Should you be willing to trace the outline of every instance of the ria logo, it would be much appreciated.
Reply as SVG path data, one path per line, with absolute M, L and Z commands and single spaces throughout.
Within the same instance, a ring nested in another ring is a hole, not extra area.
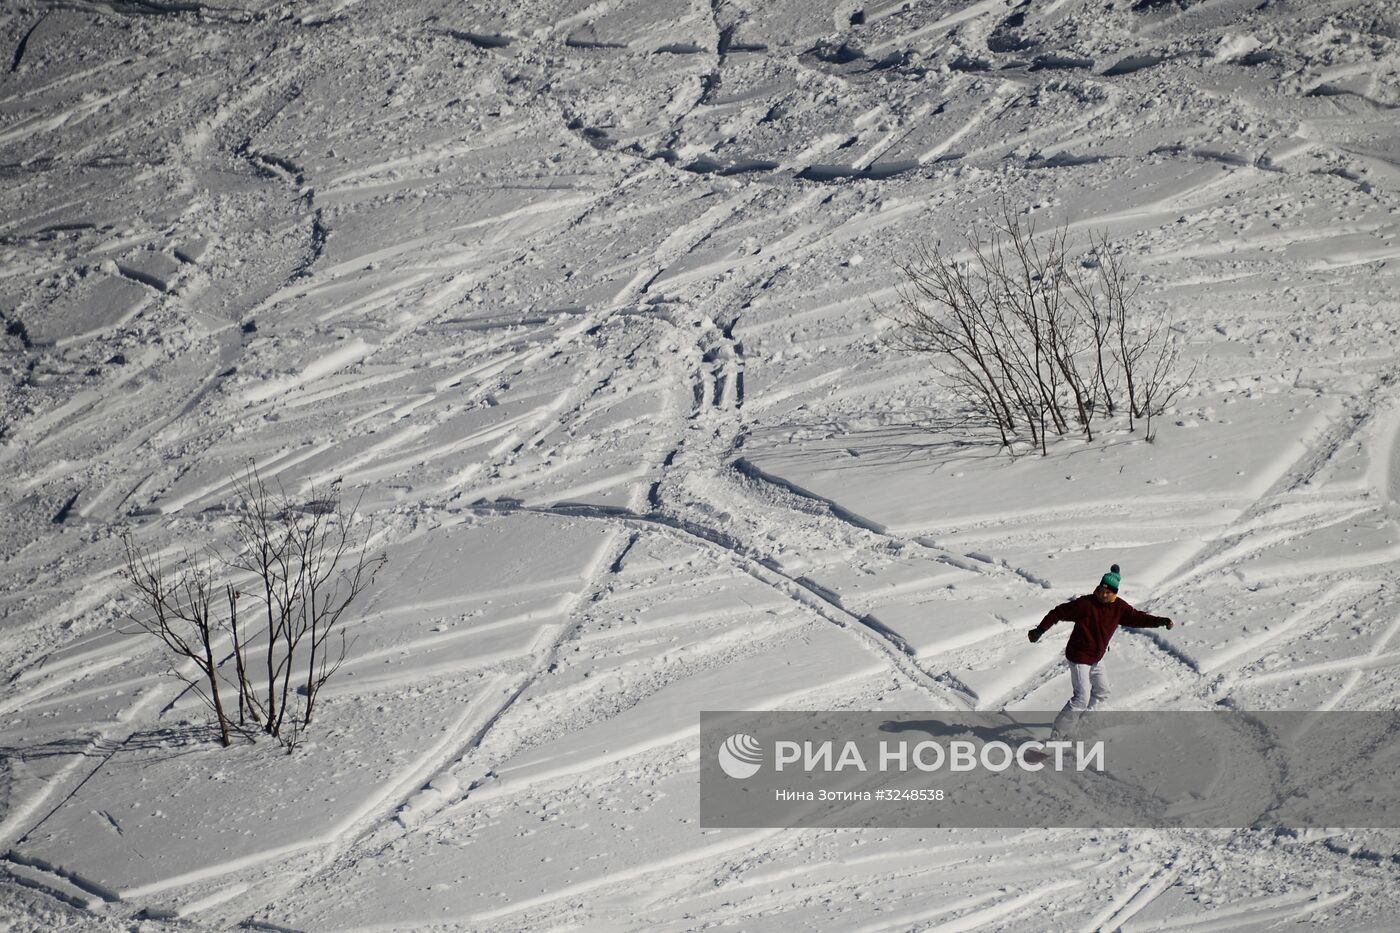
M 721 746 L 718 753 L 718 760 L 721 768 L 727 776 L 736 779 L 745 779 L 753 776 L 762 767 L 763 755 L 760 743 L 749 734 L 737 733 L 730 736 Z

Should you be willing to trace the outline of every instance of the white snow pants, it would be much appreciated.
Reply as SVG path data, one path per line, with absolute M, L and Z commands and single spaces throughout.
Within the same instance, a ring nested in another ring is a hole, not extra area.
M 1110 690 L 1103 661 L 1093 664 L 1069 663 L 1073 694 L 1054 721 L 1052 736 L 1057 739 L 1073 735 L 1081 712 L 1103 708 L 1110 694 Z

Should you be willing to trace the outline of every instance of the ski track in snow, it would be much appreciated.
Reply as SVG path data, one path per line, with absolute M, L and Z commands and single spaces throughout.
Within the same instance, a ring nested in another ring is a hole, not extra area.
M 1232 929 L 1309 920 L 1380 928 L 1388 917 L 1386 865 L 1351 854 L 1394 843 L 1356 830 L 1279 840 L 1251 831 L 986 831 L 867 836 L 833 829 L 697 835 L 688 789 L 698 709 L 730 706 L 709 687 L 750 668 L 770 673 L 731 687 L 756 706 L 964 709 L 1058 707 L 1066 684 L 1055 646 L 1026 646 L 1024 629 L 1123 554 L 1131 601 L 1183 624 L 1115 641 L 1116 701 L 1126 706 L 1336 709 L 1393 704 L 1400 470 L 1394 286 L 1396 157 L 1387 132 L 1398 52 L 1379 0 L 1273 10 L 1231 0 L 1104 10 L 1086 3 L 703 7 L 678 18 L 657 0 L 468 11 L 438 4 L 385 11 L 336 0 L 279 20 L 258 5 L 68 4 L 7 20 L 11 64 L 0 99 L 0 172 L 9 181 L 0 236 L 5 348 L 3 641 L 2 899 L 37 898 L 72 923 L 122 918 L 269 929 L 596 926 L 690 929 L 697 919 L 773 928 L 1111 930 Z M 154 788 L 218 786 L 220 752 L 199 747 L 198 710 L 145 643 L 117 636 L 119 530 L 168 555 L 220 531 L 235 472 L 250 460 L 299 496 L 335 479 L 365 490 L 398 578 L 367 598 L 362 644 L 326 703 L 370 716 L 384 735 L 338 734 L 373 782 L 326 748 L 325 816 L 150 868 L 170 801 L 126 793 L 110 771 L 146 761 Z M 877 305 L 895 300 L 892 260 L 930 234 L 949 242 L 994 213 L 1003 195 L 1046 228 L 1115 236 L 1148 276 L 1145 294 L 1172 307 L 1200 372 L 1151 447 L 1117 429 L 1007 466 L 941 426 L 947 401 L 924 370 L 881 351 Z M 486 846 L 506 865 L 499 878 L 474 876 Z M 632 829 L 662 815 L 682 821 L 644 839 Z M 630 811 L 608 802 L 621 786 L 646 798 Z M 791 681 L 790 657 L 807 658 L 813 682 Z M 1172 466 L 1187 469 L 1200 488 L 1170 487 Z M 1037 502 L 980 501 L 1043 487 Z M 1097 500 L 1054 482 L 1100 482 Z

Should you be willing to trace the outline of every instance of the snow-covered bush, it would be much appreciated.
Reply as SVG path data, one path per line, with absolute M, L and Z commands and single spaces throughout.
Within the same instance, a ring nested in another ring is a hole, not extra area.
M 263 732 L 293 749 L 312 720 L 320 690 L 345 660 L 348 648 L 343 622 L 351 602 L 366 589 L 387 557 L 368 555 L 369 521 L 357 522 L 355 507 L 347 507 L 336 489 L 312 489 L 307 499 L 295 501 L 280 488 L 274 493 L 252 467 L 234 483 L 240 504 L 233 518 L 233 545 L 225 550 L 208 546 L 167 568 L 156 554 L 140 548 L 127 535 L 125 576 L 141 608 L 130 616 L 140 628 L 159 639 L 174 658 L 174 673 L 196 692 L 216 716 L 223 746 L 230 745 L 230 728 L 248 734 Z M 237 697 L 236 712 L 224 703 L 225 689 Z
M 1047 453 L 1047 435 L 1081 432 L 1092 441 L 1095 418 L 1127 411 L 1130 430 L 1143 418 L 1147 439 L 1152 441 L 1151 419 L 1162 412 L 1186 382 L 1177 376 L 1178 348 L 1168 321 L 1161 315 L 1141 312 L 1136 302 L 1137 282 L 1105 237 L 1090 237 L 1089 251 L 1077 261 L 1070 258 L 1067 226 L 1040 235 L 1004 204 L 1001 220 L 985 233 L 970 233 L 965 251 L 951 256 L 937 243 L 918 246 L 912 259 L 897 265 L 904 278 L 895 307 L 884 313 L 896 323 L 890 343 L 900 349 L 929 356 L 951 390 L 998 431 L 1006 448 L 1023 438 Z

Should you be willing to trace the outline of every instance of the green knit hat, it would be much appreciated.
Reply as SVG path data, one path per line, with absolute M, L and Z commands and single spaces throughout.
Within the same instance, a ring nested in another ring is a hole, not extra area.
M 1101 578 L 1101 585 L 1106 587 L 1112 590 L 1116 593 L 1119 589 L 1121 579 L 1119 566 L 1115 563 L 1111 567 L 1110 571 Z

